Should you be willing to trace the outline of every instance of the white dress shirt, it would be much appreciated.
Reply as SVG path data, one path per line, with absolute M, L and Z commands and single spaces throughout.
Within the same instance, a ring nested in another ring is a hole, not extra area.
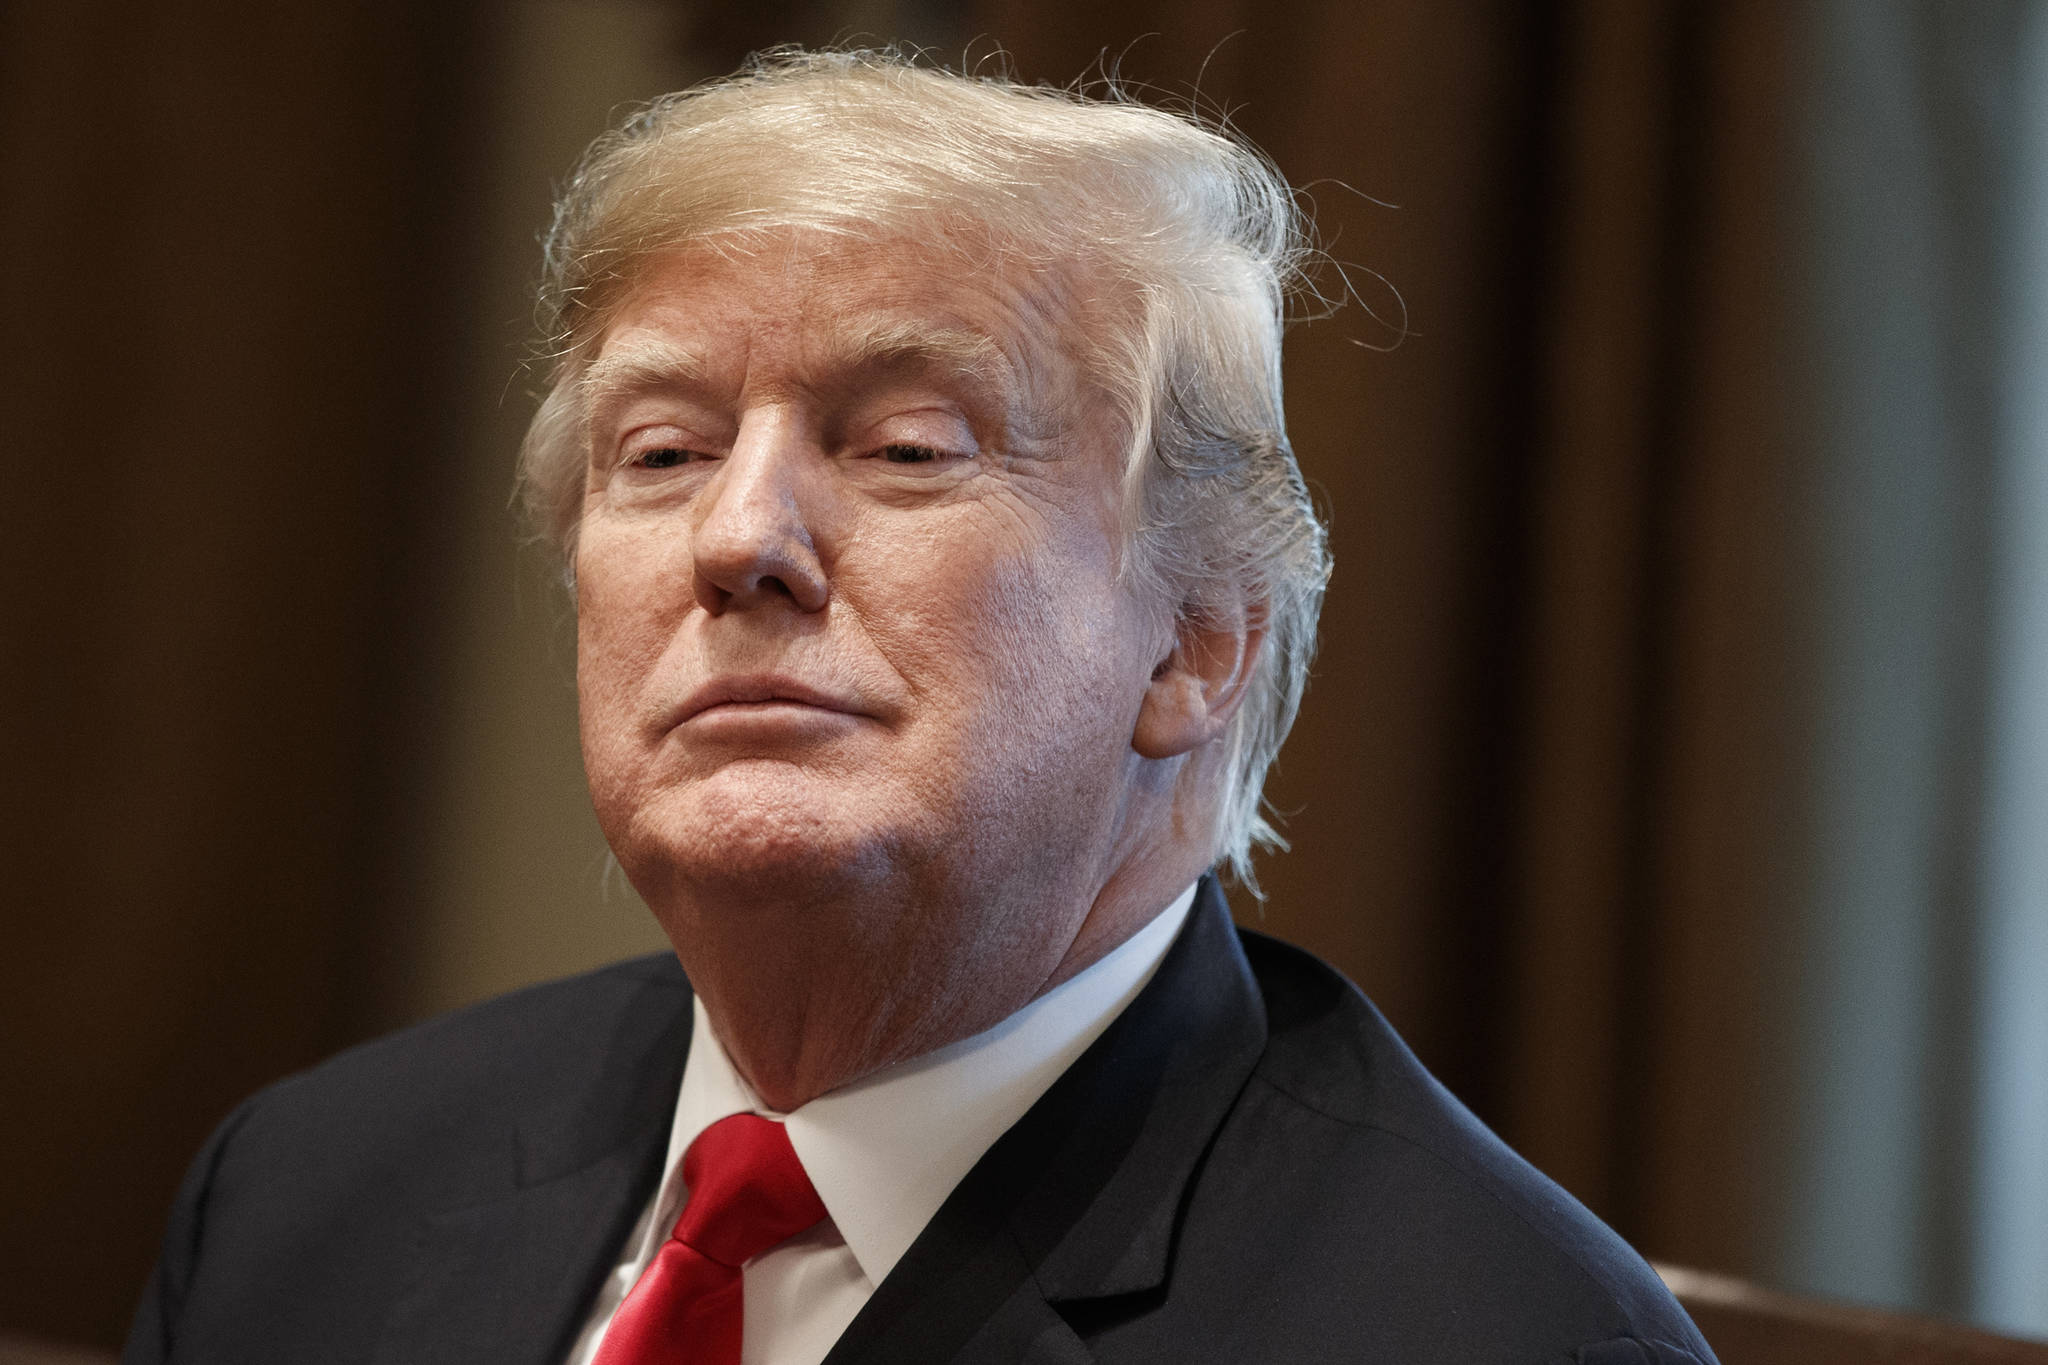
M 735 1069 L 698 1002 L 661 1185 L 631 1234 L 568 1359 L 568 1365 L 590 1365 L 620 1304 L 667 1238 L 686 1199 L 681 1159 L 691 1143 L 710 1123 L 746 1111 L 782 1121 L 829 1218 L 747 1263 L 743 1270 L 743 1365 L 818 1365 L 954 1188 L 994 1142 L 1017 1121 L 1148 983 L 1186 917 L 1196 890 L 1191 886 L 1132 937 L 1070 979 L 980 1034 L 894 1065 L 812 1100 L 785 1116 L 767 1108 Z

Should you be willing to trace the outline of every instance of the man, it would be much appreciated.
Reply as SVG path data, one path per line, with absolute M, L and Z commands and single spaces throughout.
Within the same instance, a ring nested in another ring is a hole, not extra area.
M 676 952 L 517 995 L 348 1054 L 253 1099 L 223 1126 L 188 1178 L 129 1347 L 129 1361 L 933 1362 L 1711 1360 L 1707 1347 L 1638 1258 L 1438 1089 L 1349 984 L 1304 955 L 1232 929 L 1211 866 L 1247 867 L 1263 777 L 1300 698 L 1327 559 L 1282 427 L 1278 361 L 1282 303 L 1303 247 L 1287 187 L 1247 148 L 1168 113 L 944 75 L 879 55 L 781 53 L 731 81 L 662 101 L 592 149 L 560 206 L 545 286 L 557 366 L 522 459 L 531 506 L 567 554 L 577 603 L 582 740 L 595 808 L 616 855 Z

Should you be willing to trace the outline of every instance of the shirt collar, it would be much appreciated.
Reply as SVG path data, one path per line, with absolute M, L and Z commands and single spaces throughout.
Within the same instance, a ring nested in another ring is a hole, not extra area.
M 710 1124 L 733 1113 L 752 1112 L 783 1120 L 794 1148 L 844 1242 L 872 1284 L 880 1284 L 967 1172 L 1126 1007 L 1149 981 L 1182 926 L 1195 895 L 1192 885 L 1135 934 L 1102 958 L 986 1031 L 892 1066 L 814 1099 L 786 1116 L 768 1109 L 734 1067 L 696 1001 L 692 1037 L 675 1113 L 653 1234 L 664 1238 L 684 1199 L 680 1165 L 689 1144 Z

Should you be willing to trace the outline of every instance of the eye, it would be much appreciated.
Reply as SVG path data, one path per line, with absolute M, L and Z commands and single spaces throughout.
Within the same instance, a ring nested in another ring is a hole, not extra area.
M 708 458 L 701 453 L 677 446 L 658 446 L 643 450 L 631 456 L 626 463 L 632 466 L 649 469 L 667 469 Z
M 882 447 L 881 454 L 884 460 L 893 464 L 913 464 L 936 463 L 944 458 L 943 453 L 932 447 L 913 444 L 896 443 Z

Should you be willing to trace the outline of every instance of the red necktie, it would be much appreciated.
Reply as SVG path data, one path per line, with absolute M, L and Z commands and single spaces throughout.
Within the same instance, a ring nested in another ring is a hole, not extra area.
M 703 1131 L 689 1146 L 682 1164 L 688 1199 L 670 1238 L 621 1304 L 592 1365 L 739 1365 L 743 1310 L 741 1267 L 749 1260 L 824 1219 L 826 1212 L 790 1143 L 782 1124 L 749 1114 L 728 1116 Z

